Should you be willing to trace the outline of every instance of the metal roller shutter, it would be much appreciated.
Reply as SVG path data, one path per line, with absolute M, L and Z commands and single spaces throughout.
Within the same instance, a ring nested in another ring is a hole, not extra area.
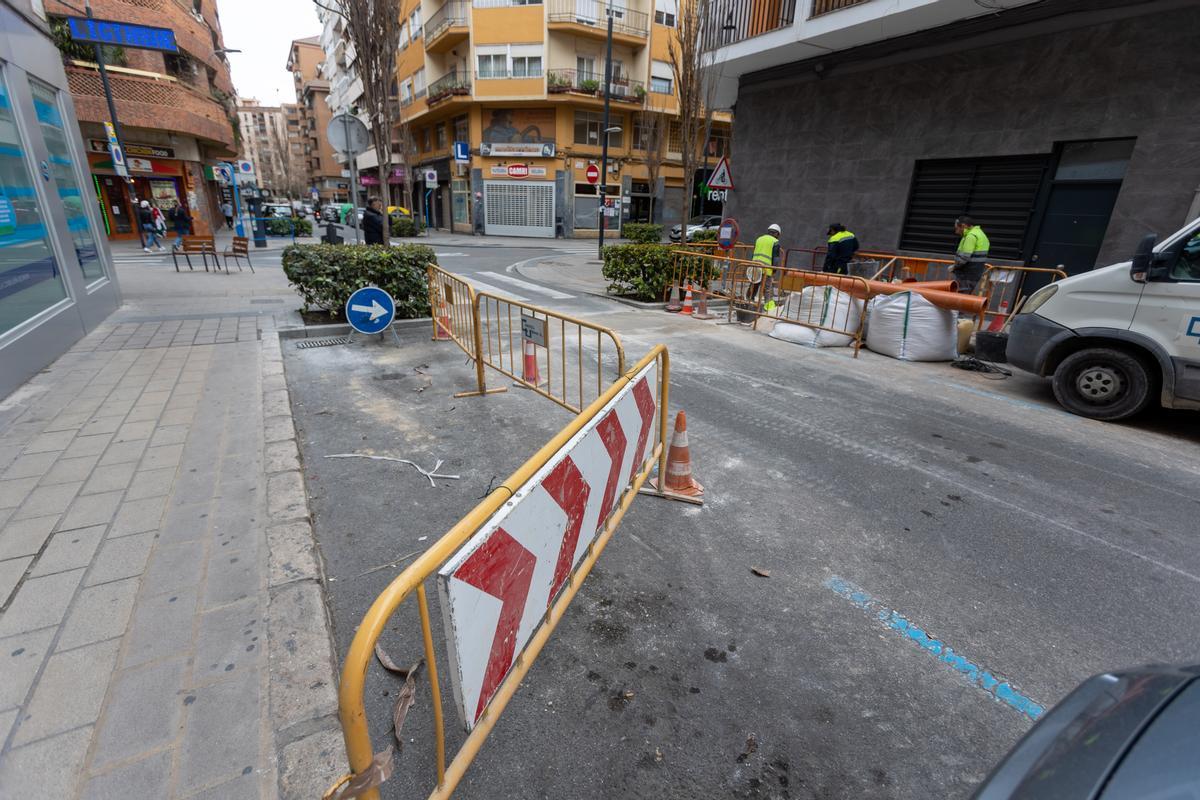
M 486 230 L 487 234 L 553 238 L 555 234 L 555 183 L 546 182 L 486 181 L 485 189 Z
M 1036 205 L 1038 194 L 1045 181 L 1051 155 L 1037 155 L 985 158 L 916 161 L 908 206 L 901 235 L 900 249 L 924 252 L 953 253 L 959 241 L 953 231 L 953 219 L 965 213 L 982 225 L 990 240 L 992 257 L 1020 260 L 1025 237 Z

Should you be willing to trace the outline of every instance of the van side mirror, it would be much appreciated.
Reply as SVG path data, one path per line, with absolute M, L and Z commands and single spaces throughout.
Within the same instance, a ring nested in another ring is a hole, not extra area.
M 1132 259 L 1130 273 L 1133 280 L 1139 282 L 1146 282 L 1154 256 L 1154 248 L 1157 242 L 1157 234 L 1150 233 L 1145 235 L 1139 243 Z

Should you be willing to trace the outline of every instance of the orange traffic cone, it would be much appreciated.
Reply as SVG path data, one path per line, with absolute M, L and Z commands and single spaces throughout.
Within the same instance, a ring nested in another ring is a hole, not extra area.
M 998 312 L 989 325 L 988 332 L 999 332 L 1003 327 L 1007 319 L 1007 313 L 1009 305 L 1007 298 L 1001 301 Z
M 524 356 L 522 377 L 525 382 L 535 387 L 541 385 L 536 353 L 536 348 L 532 340 L 524 339 Z
M 435 340 L 447 340 L 451 339 L 451 323 L 448 305 L 442 297 L 439 301 L 435 330 Z
M 682 308 L 680 313 L 683 315 L 692 315 L 694 311 L 693 306 L 693 295 L 690 280 L 687 285 L 686 293 L 683 302 Z
M 702 497 L 704 489 L 692 476 L 691 464 L 685 412 L 681 410 L 677 415 L 668 455 L 665 476 L 660 476 L 662 489 L 665 494 L 677 494 L 695 498 Z
M 677 284 L 672 286 L 670 296 L 665 308 L 666 311 L 671 312 L 677 312 L 681 310 L 681 306 L 679 300 L 679 287 Z
M 713 319 L 713 315 L 709 314 L 707 306 L 707 299 L 708 291 L 706 287 L 701 287 L 697 289 L 698 299 L 696 311 L 693 315 L 694 319 L 706 320 Z

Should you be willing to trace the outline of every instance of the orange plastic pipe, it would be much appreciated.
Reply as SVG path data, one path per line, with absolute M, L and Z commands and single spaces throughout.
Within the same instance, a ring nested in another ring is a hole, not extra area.
M 959 287 L 957 281 L 953 280 L 923 281 L 919 281 L 911 278 L 901 282 L 906 289 L 918 289 L 920 288 L 947 291 L 957 293 Z
M 912 291 L 924 297 L 936 306 L 948 310 L 955 310 L 977 315 L 983 311 L 986 306 L 987 299 L 981 296 L 961 294 L 944 290 L 927 288 L 920 284 L 899 284 L 859 279 L 828 273 L 805 272 L 798 275 L 794 272 L 790 275 L 785 273 L 781 287 L 783 291 L 795 290 L 795 284 L 802 282 L 805 285 L 830 285 L 861 299 L 865 299 L 863 291 L 864 282 L 867 288 L 867 297 L 875 295 L 889 295 L 907 291 Z

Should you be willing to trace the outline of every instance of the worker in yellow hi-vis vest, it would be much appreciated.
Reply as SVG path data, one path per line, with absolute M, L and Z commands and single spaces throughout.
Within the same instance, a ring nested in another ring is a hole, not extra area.
M 985 270 L 990 247 L 990 241 L 980 226 L 975 223 L 973 219 L 967 216 L 959 216 L 955 222 L 955 232 L 960 238 L 951 272 L 959 287 L 958 292 L 966 294 L 974 294 Z
M 778 224 L 770 224 L 766 233 L 756 239 L 752 260 L 761 267 L 761 279 L 756 282 L 752 281 L 746 297 L 752 301 L 757 300 L 760 296 L 766 299 L 763 309 L 765 313 L 773 313 L 776 305 L 771 289 L 773 268 L 780 265 L 782 252 L 780 243 L 781 229 Z

